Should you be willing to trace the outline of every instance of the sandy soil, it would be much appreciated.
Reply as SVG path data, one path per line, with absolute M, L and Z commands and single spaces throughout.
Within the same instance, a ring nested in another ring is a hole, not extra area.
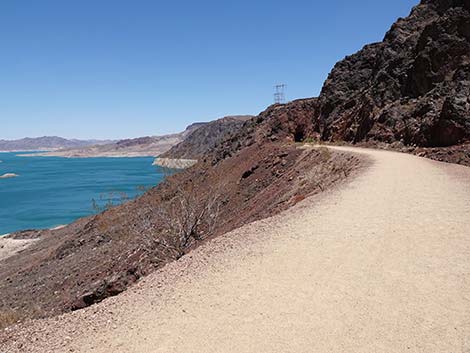
M 36 240 L 29 239 L 23 240 L 12 239 L 1 237 L 0 238 L 0 261 L 9 257 L 28 247 L 31 243 L 35 241 Z
M 127 292 L 81 311 L 11 329 L 5 333 L 9 340 L 0 345 L 0 352 L 205 352 L 470 352 L 470 168 L 435 162 L 409 155 L 383 151 L 353 149 L 369 156 L 374 162 L 370 168 L 350 183 L 340 188 L 309 199 L 274 217 L 247 225 L 216 239 L 141 281 Z

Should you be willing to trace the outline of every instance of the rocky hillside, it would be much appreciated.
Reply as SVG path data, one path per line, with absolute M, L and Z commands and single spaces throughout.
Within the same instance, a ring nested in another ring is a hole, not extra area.
M 15 140 L 0 140 L 0 151 L 23 151 L 46 150 L 55 150 L 63 148 L 73 148 L 110 143 L 113 141 L 107 140 L 87 140 L 67 139 L 55 136 L 43 136 L 45 137 L 31 138 L 26 138 Z
M 230 135 L 234 135 L 241 128 L 244 123 L 254 117 L 249 115 L 242 115 L 238 116 L 228 116 L 208 123 L 192 132 L 180 143 L 174 146 L 168 151 L 159 156 L 160 158 L 179 159 L 183 159 L 196 160 L 202 157 L 206 153 Z
M 398 20 L 387 33 L 382 42 L 365 46 L 362 50 L 337 63 L 329 75 L 319 97 L 315 117 L 316 130 L 324 140 L 342 140 L 354 143 L 369 140 L 389 143 L 400 142 L 404 145 L 414 145 L 424 147 L 444 147 L 460 144 L 470 140 L 470 0 L 423 0 L 412 11 L 409 17 Z

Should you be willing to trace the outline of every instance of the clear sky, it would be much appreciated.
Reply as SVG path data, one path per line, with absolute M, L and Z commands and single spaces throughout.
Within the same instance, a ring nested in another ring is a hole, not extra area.
M 300 0 L 280 1 L 274 0 L 200 1 L 124 0 L 6 0 L 0 2 L 0 138 L 10 139 L 28 136 L 57 135 L 70 138 L 119 138 L 161 134 L 180 131 L 191 122 L 211 120 L 221 116 L 237 114 L 256 114 L 272 103 L 273 85 L 280 82 L 288 85 L 286 93 L 288 99 L 316 96 L 335 62 L 356 51 L 366 44 L 379 41 L 397 18 L 407 16 L 418 0 L 332 0 L 326 1 Z

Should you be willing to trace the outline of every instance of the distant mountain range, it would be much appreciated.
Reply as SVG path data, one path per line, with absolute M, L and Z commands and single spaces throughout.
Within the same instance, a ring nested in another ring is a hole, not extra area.
M 130 139 L 125 139 L 117 141 L 86 141 L 58 139 L 54 145 L 50 140 L 48 145 L 43 141 L 28 144 L 19 142 L 29 139 L 18 140 L 15 145 L 11 140 L 8 148 L 3 149 L 0 143 L 0 150 L 43 150 L 48 152 L 35 153 L 24 155 L 27 156 L 53 156 L 73 158 L 102 157 L 130 157 L 149 156 L 156 157 L 161 155 L 176 146 L 188 140 L 188 142 L 172 153 L 173 158 L 181 158 L 184 156 L 196 157 L 200 155 L 213 145 L 227 132 L 239 129 L 244 121 L 248 120 L 252 116 L 232 116 L 209 122 L 199 122 L 191 124 L 183 131 L 179 133 L 157 136 L 149 136 Z M 199 134 L 195 135 L 195 132 L 201 130 Z
M 66 148 L 74 148 L 92 145 L 108 144 L 114 142 L 111 140 L 89 140 L 67 139 L 55 136 L 42 136 L 44 137 L 32 138 L 27 137 L 15 140 L 0 140 L 0 151 L 33 151 L 42 150 L 48 151 Z
M 107 143 L 97 143 L 78 146 L 67 147 L 47 152 L 35 153 L 24 155 L 25 156 L 51 156 L 71 158 L 106 157 L 132 157 L 157 156 L 184 140 L 185 137 L 198 128 L 206 123 L 195 123 L 187 127 L 183 132 L 159 136 L 148 136 L 130 139 L 126 139 L 115 141 L 111 141 Z

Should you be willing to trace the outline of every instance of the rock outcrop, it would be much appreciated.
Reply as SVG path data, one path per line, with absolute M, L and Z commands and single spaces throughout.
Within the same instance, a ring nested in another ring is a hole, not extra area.
M 191 133 L 180 143 L 176 145 L 166 152 L 159 156 L 160 158 L 173 159 L 197 160 L 220 143 L 222 141 L 231 136 L 233 136 L 238 132 L 245 122 L 254 117 L 250 115 L 241 115 L 237 116 L 229 116 L 212 121 L 197 129 Z
M 441 147 L 455 145 L 470 139 L 470 0 L 424 0 L 413 9 L 409 17 L 397 21 L 388 32 L 382 42 L 365 46 L 361 51 L 344 59 L 336 64 L 325 83 L 320 95 L 315 115 L 315 127 L 323 140 L 343 140 L 354 143 L 369 140 L 391 143 L 399 140 L 405 145 L 415 145 L 425 147 Z
M 252 145 L 260 145 L 271 142 L 303 142 L 319 135 L 315 130 L 314 121 L 315 108 L 317 104 L 317 98 L 309 98 L 305 99 L 299 99 L 287 104 L 276 104 L 272 105 L 255 117 L 246 122 L 243 127 L 237 133 L 227 136 L 217 146 L 204 156 L 205 159 L 212 158 L 212 163 L 216 164 L 219 161 L 225 159 L 234 155 L 245 148 Z

